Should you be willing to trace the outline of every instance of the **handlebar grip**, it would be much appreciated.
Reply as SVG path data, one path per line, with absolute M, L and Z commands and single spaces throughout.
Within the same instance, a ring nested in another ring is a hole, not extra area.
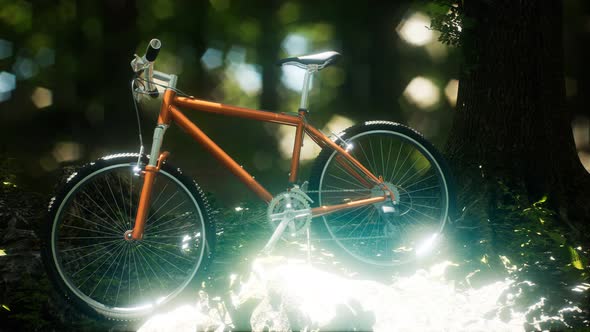
M 152 62 L 156 59 L 160 50 L 161 45 L 161 41 L 158 39 L 152 39 L 149 44 L 146 51 L 145 57 L 147 61 Z

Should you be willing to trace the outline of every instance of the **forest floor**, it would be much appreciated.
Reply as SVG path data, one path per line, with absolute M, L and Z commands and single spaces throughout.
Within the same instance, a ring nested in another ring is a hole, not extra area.
M 466 235 L 474 232 L 463 229 L 460 223 L 450 224 L 445 234 L 427 257 L 401 267 L 375 268 L 354 264 L 336 251 L 325 250 L 321 243 L 312 241 L 309 265 L 305 238 L 281 243 L 272 257 L 257 255 L 271 233 L 264 220 L 265 208 L 254 204 L 244 204 L 244 210 L 218 209 L 217 252 L 209 268 L 200 275 L 200 288 L 191 290 L 183 301 L 142 321 L 131 323 L 115 323 L 95 320 L 79 313 L 60 298 L 46 277 L 39 253 L 38 225 L 42 220 L 45 198 L 22 193 L 15 189 L 4 189 L 0 204 L 3 209 L 0 213 L 0 331 L 141 331 L 248 330 L 252 329 L 289 330 L 307 329 L 322 330 L 364 330 L 517 331 L 541 329 L 560 330 L 573 327 L 590 331 L 590 295 L 587 262 L 582 262 L 588 248 L 575 247 L 578 256 L 571 254 L 571 246 L 554 248 L 556 243 L 546 241 L 536 246 L 526 242 L 528 235 L 513 231 L 516 237 L 511 239 L 522 252 L 509 248 L 492 252 L 485 244 L 489 239 L 478 239 Z

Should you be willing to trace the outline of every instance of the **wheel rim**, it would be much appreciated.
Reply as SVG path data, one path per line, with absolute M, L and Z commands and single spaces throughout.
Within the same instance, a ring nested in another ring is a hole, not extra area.
M 195 276 L 205 251 L 205 232 L 203 216 L 198 204 L 186 186 L 169 173 L 161 169 L 154 183 L 154 188 L 143 241 L 126 241 L 123 234 L 132 228 L 143 178 L 135 175 L 132 162 L 102 168 L 85 177 L 67 194 L 58 210 L 52 227 L 51 248 L 53 259 L 59 275 L 67 287 L 82 301 L 104 314 L 119 315 L 139 315 L 177 296 Z
M 330 236 L 339 247 L 354 257 L 364 262 L 379 265 L 396 265 L 415 259 L 442 230 L 448 216 L 449 204 L 449 195 L 448 186 L 441 167 L 430 151 L 415 139 L 402 133 L 386 130 L 372 130 L 357 134 L 346 140 L 349 153 L 371 171 L 374 175 L 383 177 L 385 183 L 393 184 L 397 204 L 384 209 L 382 203 L 346 210 L 322 217 Z M 368 188 L 337 163 L 334 152 L 328 159 L 322 172 L 318 186 L 318 199 L 320 205 L 338 204 L 343 202 L 343 196 L 354 200 L 375 196 L 375 188 Z M 336 192 L 341 189 L 349 190 L 345 194 Z

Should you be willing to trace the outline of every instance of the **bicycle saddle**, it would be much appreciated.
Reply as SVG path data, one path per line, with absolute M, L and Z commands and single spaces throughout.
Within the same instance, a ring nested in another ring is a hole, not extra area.
M 329 51 L 320 53 L 295 57 L 291 57 L 279 60 L 276 65 L 294 65 L 303 69 L 307 69 L 308 65 L 317 65 L 318 70 L 322 69 L 336 62 L 341 55 L 337 52 L 333 51 Z

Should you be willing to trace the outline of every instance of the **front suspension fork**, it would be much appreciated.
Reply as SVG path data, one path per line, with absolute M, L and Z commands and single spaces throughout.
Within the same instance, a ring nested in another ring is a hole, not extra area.
M 154 131 L 152 146 L 149 163 L 146 166 L 144 171 L 142 172 L 144 176 L 143 185 L 140 196 L 134 227 L 125 233 L 125 239 L 130 241 L 135 240 L 141 240 L 143 236 L 145 225 L 149 210 L 151 197 L 155 178 L 161 167 L 168 157 L 170 153 L 166 151 L 160 154 L 159 152 L 161 147 L 164 134 L 167 127 L 166 125 L 158 125 Z
M 156 166 L 146 165 L 145 170 L 142 172 L 144 176 L 143 186 L 141 192 L 134 226 L 132 230 L 126 232 L 125 238 L 128 240 L 139 240 L 143 238 L 143 234 L 145 227 L 146 220 L 149 210 L 150 203 L 153 186 L 156 175 L 159 171 L 162 165 L 166 160 L 169 155 L 169 151 L 165 151 L 157 158 Z

